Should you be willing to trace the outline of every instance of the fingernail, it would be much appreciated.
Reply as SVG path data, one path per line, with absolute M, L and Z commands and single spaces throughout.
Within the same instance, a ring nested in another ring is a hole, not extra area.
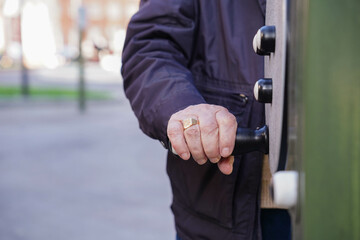
M 189 157 L 188 153 L 184 153 L 179 156 L 184 160 L 188 160 L 189 158 Z
M 215 157 L 217 158 L 212 158 L 209 160 L 213 163 L 217 163 L 221 158 L 222 157 Z
M 222 152 L 222 156 L 225 157 L 229 156 L 230 154 L 230 149 L 226 147 L 227 148 L 223 148 L 221 154 Z
M 231 156 L 230 159 L 230 164 L 233 165 L 234 161 L 234 156 Z
M 202 165 L 206 163 L 207 161 L 207 159 L 201 159 L 203 160 L 199 160 L 196 162 L 200 165 Z

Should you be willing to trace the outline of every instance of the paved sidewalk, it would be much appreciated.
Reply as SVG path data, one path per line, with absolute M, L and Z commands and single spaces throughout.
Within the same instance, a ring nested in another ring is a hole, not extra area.
M 126 240 L 130 239 L 153 240 L 167 240 L 175 238 L 174 224 L 170 209 L 171 195 L 170 188 L 165 169 L 165 151 L 158 142 L 144 136 L 138 128 L 138 124 L 127 102 L 123 100 L 118 102 L 90 104 L 85 115 L 78 112 L 74 103 L 66 102 L 39 105 L 22 102 L 8 106 L 0 105 L 0 240 Z

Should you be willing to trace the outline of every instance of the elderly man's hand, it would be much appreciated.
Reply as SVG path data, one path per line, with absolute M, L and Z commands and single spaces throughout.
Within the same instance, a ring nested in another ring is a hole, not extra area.
M 182 159 L 187 160 L 190 158 L 190 154 L 198 164 L 202 164 L 206 163 L 208 159 L 213 163 L 217 163 L 221 172 L 225 174 L 232 174 L 234 158 L 230 156 L 233 150 L 236 136 L 237 124 L 235 116 L 229 112 L 226 108 L 220 106 L 207 104 L 192 105 L 172 115 L 168 123 L 167 133 L 172 146 L 174 149 Z M 188 119 L 196 119 L 198 123 L 192 125 L 184 130 L 184 122 Z

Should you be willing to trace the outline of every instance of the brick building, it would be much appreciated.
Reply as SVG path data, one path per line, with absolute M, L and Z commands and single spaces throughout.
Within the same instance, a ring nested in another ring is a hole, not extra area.
M 95 50 L 104 48 L 115 54 L 120 54 L 124 40 L 126 27 L 131 16 L 137 11 L 139 4 L 139 0 L 63 0 L 59 1 L 60 9 L 61 22 L 64 44 L 65 45 L 73 46 L 77 44 L 79 35 L 78 20 L 78 10 L 82 3 L 86 13 L 86 24 L 84 36 L 84 45 L 85 55 L 90 58 L 92 54 L 91 47 L 95 45 Z
M 0 43 L 3 49 L 3 54 L 7 55 L 7 50 L 12 46 L 19 45 L 20 38 L 15 36 L 21 31 L 15 29 L 21 29 L 23 52 L 26 61 L 30 67 L 41 66 L 50 62 L 50 58 L 57 62 L 56 58 L 61 58 L 70 59 L 76 57 L 78 49 L 80 32 L 78 22 L 79 8 L 83 6 L 86 18 L 82 44 L 85 58 L 92 60 L 98 60 L 99 53 L 120 55 L 122 49 L 125 36 L 126 27 L 131 16 L 138 10 L 139 0 L 22 0 L 22 4 L 14 4 L 21 0 L 0 0 L 0 30 L 3 29 L 1 34 Z M 12 16 L 5 14 L 10 9 L 12 12 L 17 6 L 19 14 Z

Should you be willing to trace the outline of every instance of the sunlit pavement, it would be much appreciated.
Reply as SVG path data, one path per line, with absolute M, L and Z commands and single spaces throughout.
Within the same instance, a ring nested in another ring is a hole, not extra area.
M 84 115 L 79 113 L 74 102 L 58 102 L 42 104 L 35 104 L 23 101 L 7 105 L 4 101 L 0 107 L 0 240 L 105 240 L 134 239 L 149 240 L 174 239 L 175 233 L 170 209 L 171 195 L 169 183 L 165 169 L 165 151 L 158 142 L 144 136 L 140 131 L 136 120 L 126 100 L 121 93 L 118 101 L 90 103 Z

